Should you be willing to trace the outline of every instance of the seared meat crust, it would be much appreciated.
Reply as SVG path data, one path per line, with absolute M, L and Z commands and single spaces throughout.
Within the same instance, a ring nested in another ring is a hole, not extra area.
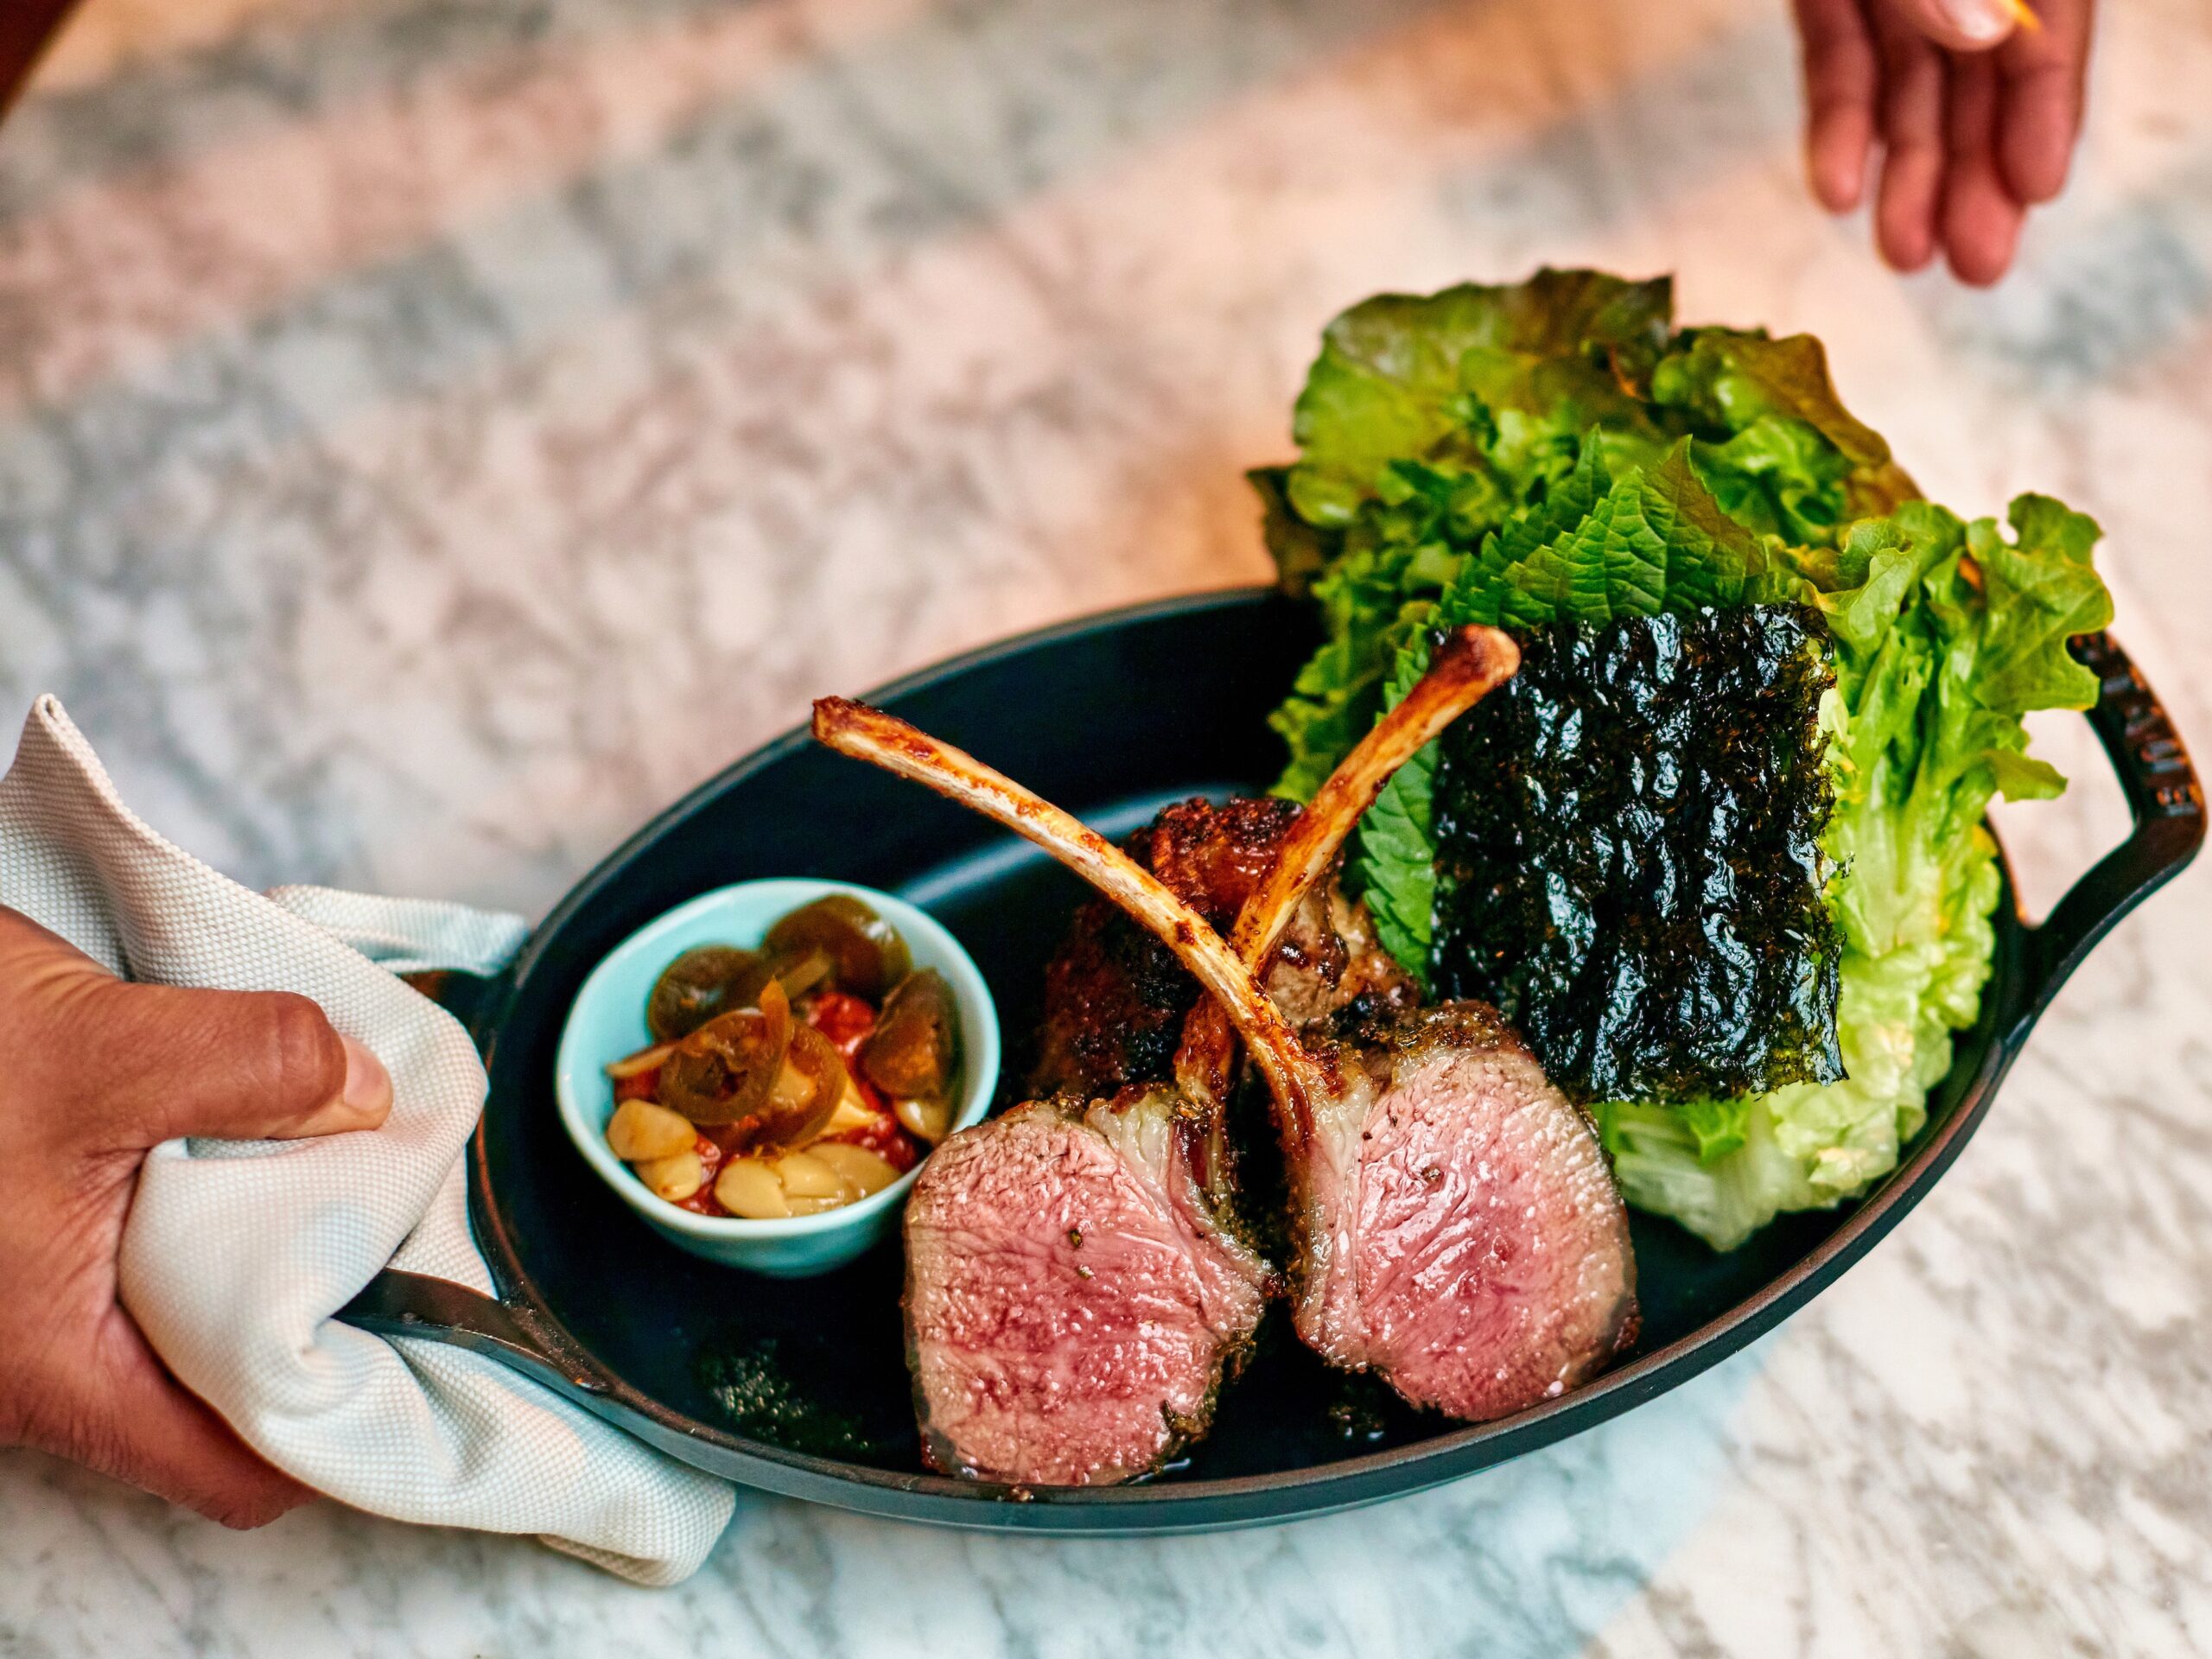
M 1082 906 L 1046 971 L 1044 1015 L 1029 1091 L 1039 1096 L 1065 1090 L 1089 1097 L 1170 1079 L 1185 1018 L 1198 999 L 1198 988 L 1169 949 L 1108 900 L 1097 898 Z M 1219 804 L 1196 798 L 1171 804 L 1122 844 L 1125 851 L 1224 935 L 1262 879 L 1300 809 L 1294 802 L 1237 797 Z M 1266 984 L 1271 999 L 1294 1026 L 1328 1020 L 1354 1002 L 1368 1012 L 1413 1005 L 1416 988 L 1379 944 L 1363 905 L 1347 897 L 1333 879 L 1307 895 L 1285 934 Z

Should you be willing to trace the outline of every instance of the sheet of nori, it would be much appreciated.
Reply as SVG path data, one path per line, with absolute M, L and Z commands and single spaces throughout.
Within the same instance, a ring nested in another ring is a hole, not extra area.
M 1520 633 L 1524 664 L 1515 678 L 1460 721 L 1444 737 L 1433 806 L 1440 880 L 1431 977 L 1441 994 L 1491 1001 L 1516 1026 L 1554 1082 L 1576 1100 L 1718 1098 L 1844 1076 L 1835 1027 L 1840 939 L 1822 903 L 1820 839 L 1833 806 L 1817 703 L 1832 680 L 1825 624 L 1814 610 L 1771 605 L 1541 628 Z

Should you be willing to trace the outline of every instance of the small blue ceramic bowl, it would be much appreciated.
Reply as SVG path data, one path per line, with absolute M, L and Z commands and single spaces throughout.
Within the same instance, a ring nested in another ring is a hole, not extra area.
M 906 901 L 867 887 L 808 878 L 747 881 L 701 895 L 645 925 L 612 951 L 587 978 L 568 1016 L 556 1056 L 556 1090 L 562 1122 L 581 1154 L 621 1199 L 672 1243 L 703 1258 L 777 1276 L 800 1277 L 827 1272 L 861 1254 L 894 1225 L 916 1172 L 853 1204 L 810 1216 L 766 1221 L 701 1216 L 657 1198 L 614 1154 L 604 1136 L 615 1102 L 605 1066 L 649 1045 L 645 1007 L 652 987 L 665 967 L 684 950 L 707 944 L 756 949 L 777 919 L 831 893 L 849 894 L 865 902 L 899 933 L 916 966 L 941 972 L 953 991 L 960 1024 L 960 1065 L 952 1125 L 957 1130 L 983 1120 L 996 1087 L 1001 1058 L 999 1024 L 993 1000 L 981 973 L 965 950 L 938 921 Z

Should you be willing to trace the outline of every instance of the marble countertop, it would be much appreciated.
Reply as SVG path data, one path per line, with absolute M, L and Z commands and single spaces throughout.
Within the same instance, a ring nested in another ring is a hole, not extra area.
M 2199 744 L 2212 742 L 2212 16 L 2185 0 L 2113 7 L 2075 188 L 2031 227 L 2019 273 L 1993 295 L 1891 276 L 1798 185 L 1793 48 L 1779 0 L 92 0 L 0 137 L 0 713 L 56 690 L 157 826 L 247 881 L 310 880 L 540 911 L 641 818 L 835 690 L 862 686 L 1018 628 L 1132 600 L 1264 575 L 1242 468 L 1285 453 L 1288 404 L 1324 320 L 1361 295 L 1574 262 L 1678 272 L 1683 314 L 1821 333 L 1846 393 L 1936 497 L 1975 513 L 2038 486 L 2098 514 L 2123 637 Z M 1173 1541 L 1049 1542 L 910 1529 L 766 1499 L 747 1502 L 709 1567 L 677 1592 L 639 1592 L 527 1542 L 405 1529 L 322 1504 L 236 1535 L 46 1459 L 0 1452 L 0 1655 L 594 1654 L 1397 1656 L 2192 1654 L 2212 1644 L 2212 868 L 2200 866 L 2115 935 L 2058 1000 L 1974 1146 L 1894 1236 L 1808 1312 L 1719 1370 L 1605 1428 L 1453 1487 L 1337 1519 Z M 2117 832 L 2121 810 L 2077 719 L 2042 727 L 2077 790 L 2005 820 L 2031 898 L 2046 901 Z

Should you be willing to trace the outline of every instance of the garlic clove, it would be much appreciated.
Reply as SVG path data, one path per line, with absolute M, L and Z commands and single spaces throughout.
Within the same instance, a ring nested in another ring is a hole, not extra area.
M 654 1194 L 671 1203 L 680 1203 L 696 1195 L 705 1184 L 704 1163 L 696 1150 L 687 1147 L 684 1151 L 668 1157 L 637 1162 L 632 1166 L 639 1178 Z
M 679 1114 L 647 1100 L 632 1100 L 620 1103 L 609 1120 L 606 1133 L 609 1147 L 625 1161 L 641 1162 L 670 1158 L 693 1147 L 696 1134 L 691 1123 Z
M 808 1148 L 810 1155 L 830 1167 L 861 1196 L 868 1196 L 882 1190 L 898 1179 L 899 1172 L 888 1160 L 866 1147 L 845 1142 L 822 1141 Z
M 718 1202 L 734 1217 L 760 1220 L 785 1218 L 793 1213 L 781 1181 L 773 1166 L 759 1158 L 741 1158 L 725 1164 L 715 1183 L 715 1194 Z
M 831 1198 L 845 1201 L 860 1195 L 849 1188 L 836 1167 L 807 1150 L 789 1154 L 777 1160 L 774 1167 L 786 1195 L 791 1198 Z
M 950 1130 L 952 1109 L 950 1099 L 936 1097 L 899 1098 L 893 1103 L 893 1113 L 901 1126 L 919 1140 L 932 1144 L 943 1139 Z

